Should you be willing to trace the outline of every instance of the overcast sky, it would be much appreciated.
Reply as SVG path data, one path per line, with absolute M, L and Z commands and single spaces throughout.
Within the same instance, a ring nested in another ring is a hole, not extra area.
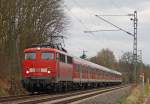
M 111 29 L 115 30 L 117 29 L 94 16 L 95 15 L 116 14 L 121 15 L 132 14 L 136 9 L 138 13 L 138 49 L 143 51 L 143 60 L 146 64 L 150 64 L 150 41 L 150 31 L 150 0 L 65 0 L 65 11 L 69 19 L 70 23 L 67 29 L 68 37 L 65 41 L 66 48 L 69 52 L 70 53 L 78 57 L 81 56 L 83 50 L 87 51 L 86 53 L 88 57 L 91 57 L 97 54 L 97 52 L 101 50 L 103 48 L 108 48 L 114 52 L 117 59 L 119 59 L 124 52 L 131 51 L 132 53 L 133 47 L 133 37 L 121 31 L 103 31 L 95 32 L 92 34 L 86 33 L 83 31 L 107 30 L 105 29 L 113 30 Z M 130 20 L 131 17 L 127 16 L 116 16 L 114 17 L 104 17 L 104 18 L 113 23 L 126 30 L 130 32 L 133 32 L 133 21 Z

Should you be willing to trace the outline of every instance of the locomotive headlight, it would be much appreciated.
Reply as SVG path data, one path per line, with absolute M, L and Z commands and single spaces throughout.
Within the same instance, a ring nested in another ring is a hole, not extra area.
M 26 70 L 26 74 L 29 74 L 29 72 L 30 71 Z
M 38 47 L 37 50 L 40 50 L 40 47 Z
M 47 71 L 48 74 L 52 73 L 50 72 L 52 71 Z

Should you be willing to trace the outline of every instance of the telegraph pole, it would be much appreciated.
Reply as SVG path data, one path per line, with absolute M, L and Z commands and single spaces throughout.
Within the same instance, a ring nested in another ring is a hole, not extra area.
M 138 21 L 137 16 L 137 11 L 134 11 L 133 19 L 132 17 L 131 20 L 133 20 L 134 27 L 133 38 L 134 36 L 133 50 L 133 59 L 134 69 L 134 73 L 135 77 L 134 75 L 135 81 L 136 83 L 137 81 L 137 50 L 138 52 L 137 47 L 137 25 Z

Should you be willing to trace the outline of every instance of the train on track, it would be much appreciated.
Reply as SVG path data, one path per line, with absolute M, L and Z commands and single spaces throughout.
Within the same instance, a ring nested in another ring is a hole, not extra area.
M 122 83 L 122 75 L 120 72 L 112 70 L 103 66 L 98 65 L 83 59 L 78 58 L 68 54 L 65 49 L 56 49 L 56 48 L 43 45 L 38 45 L 31 48 L 28 48 L 24 50 L 24 55 L 25 53 L 24 59 L 22 63 L 22 84 L 25 89 L 30 92 L 38 92 L 56 90 L 75 89 L 84 88 L 95 87 L 113 85 L 117 85 Z

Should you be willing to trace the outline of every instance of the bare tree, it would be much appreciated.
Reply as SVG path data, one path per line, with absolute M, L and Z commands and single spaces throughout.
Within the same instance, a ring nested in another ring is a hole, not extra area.
M 57 36 L 62 35 L 65 29 L 66 23 L 66 18 L 63 11 L 63 6 L 62 8 L 63 1 L 61 0 L 0 0 L 0 57 L 0 68 L 5 71 L 2 72 L 10 72 L 5 70 L 15 70 L 20 69 L 19 65 L 23 56 L 23 49 L 31 46 L 32 44 L 37 43 L 48 42 L 52 40 L 52 36 Z
M 101 51 L 97 53 L 98 54 L 90 59 L 91 61 L 100 65 L 106 66 L 106 67 L 114 69 L 115 67 L 116 69 L 115 65 L 116 66 L 117 61 L 115 57 L 113 52 L 111 50 L 107 49 L 102 49 Z

